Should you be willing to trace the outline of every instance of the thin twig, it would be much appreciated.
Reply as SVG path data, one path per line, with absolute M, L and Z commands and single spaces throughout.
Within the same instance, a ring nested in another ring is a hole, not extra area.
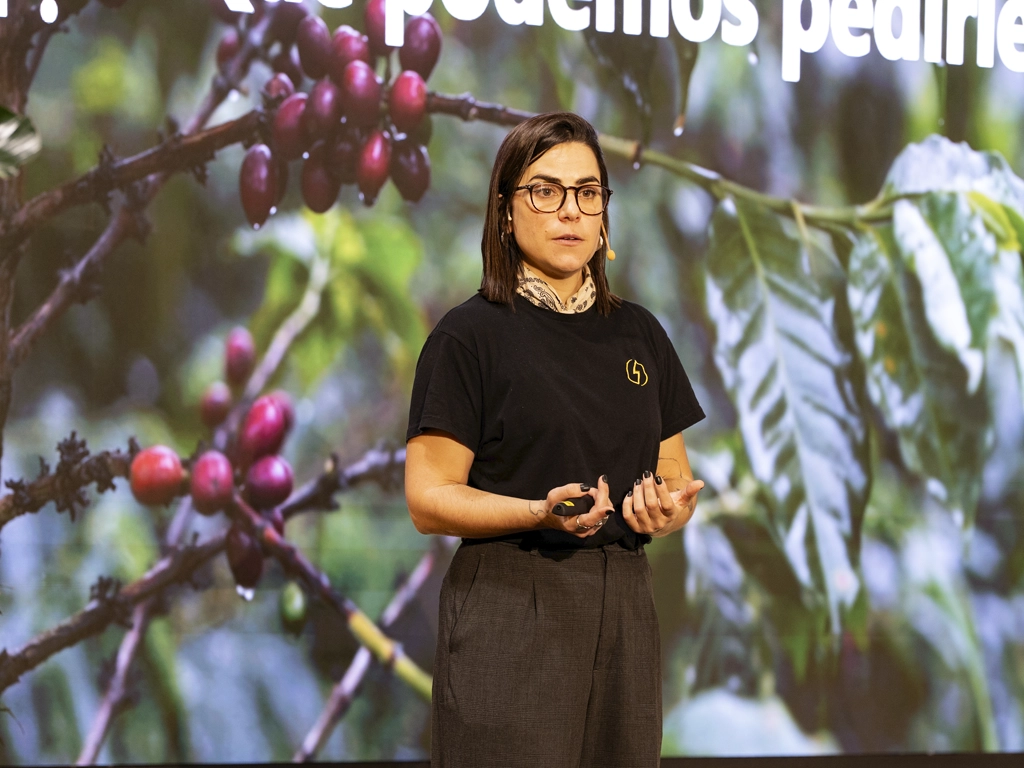
M 387 490 L 397 488 L 402 481 L 406 452 L 404 448 L 391 450 L 385 449 L 370 449 L 357 461 L 345 467 L 340 467 L 336 456 L 329 457 L 322 473 L 299 488 L 280 508 L 285 519 L 306 511 L 331 510 L 335 508 L 334 496 L 339 492 L 369 481 L 375 482 Z
M 154 596 L 135 606 L 132 616 L 132 625 L 121 642 L 116 658 L 115 668 L 75 765 L 91 765 L 95 763 L 113 720 L 123 708 L 128 692 L 128 674 L 141 646 L 160 597 Z M 186 497 L 180 502 L 165 536 L 165 546 L 169 549 L 177 547 L 186 529 L 193 512 L 190 498 Z
M 270 554 L 281 563 L 282 567 L 301 581 L 309 593 L 318 597 L 344 617 L 351 632 L 360 643 L 368 648 L 381 663 L 391 668 L 397 676 L 429 702 L 431 692 L 431 677 L 411 660 L 399 644 L 384 634 L 380 629 L 353 601 L 334 590 L 327 576 L 313 565 L 297 548 L 281 536 L 270 522 L 252 508 L 236 492 L 233 508 L 233 517 L 261 542 Z
M 371 653 L 365 646 L 361 645 L 340 681 L 335 685 L 325 706 L 317 720 L 292 758 L 292 762 L 308 762 L 315 758 L 323 747 L 338 722 L 343 718 L 358 692 L 373 660 Z M 405 609 L 417 596 L 436 565 L 438 554 L 435 540 L 435 547 L 427 551 L 413 570 L 399 587 L 382 614 L 378 625 L 384 630 L 389 629 Z

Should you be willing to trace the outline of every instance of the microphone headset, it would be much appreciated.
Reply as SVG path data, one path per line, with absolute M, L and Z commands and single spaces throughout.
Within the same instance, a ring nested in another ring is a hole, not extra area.
M 607 257 L 609 261 L 614 261 L 616 257 L 615 251 L 611 247 L 610 242 L 604 222 L 602 220 L 602 232 L 604 240 L 607 245 Z

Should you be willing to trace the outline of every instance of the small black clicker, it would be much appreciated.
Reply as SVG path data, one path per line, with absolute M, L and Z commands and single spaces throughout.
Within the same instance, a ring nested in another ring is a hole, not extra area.
M 560 516 L 569 516 L 585 514 L 591 510 L 595 504 L 595 500 L 593 496 L 587 495 L 585 496 L 568 499 L 555 505 L 551 513 Z

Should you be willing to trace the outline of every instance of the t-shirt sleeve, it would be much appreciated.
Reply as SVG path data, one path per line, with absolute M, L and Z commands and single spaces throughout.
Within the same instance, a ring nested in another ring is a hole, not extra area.
M 691 384 L 677 353 L 664 329 L 653 316 L 651 316 L 659 366 L 659 393 L 662 421 L 662 429 L 661 440 L 665 440 L 695 424 L 706 417 L 694 393 Z
M 409 424 L 406 437 L 407 441 L 429 429 L 442 430 L 451 434 L 462 444 L 476 453 L 479 445 L 481 431 L 482 389 L 479 361 L 475 354 L 462 343 L 441 329 L 435 329 L 428 338 L 422 350 L 417 364 L 411 399 Z

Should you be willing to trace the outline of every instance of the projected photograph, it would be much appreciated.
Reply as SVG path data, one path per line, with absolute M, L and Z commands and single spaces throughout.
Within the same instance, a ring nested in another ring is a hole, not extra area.
M 482 287 L 481 246 L 495 155 L 510 129 L 538 113 L 573 111 L 595 126 L 609 171 L 604 269 L 611 292 L 650 311 L 681 361 L 705 417 L 683 433 L 693 477 L 705 483 L 688 524 L 647 544 L 660 637 L 662 757 L 1024 751 L 1024 0 L 13 0 L 0 0 L 0 765 L 430 760 L 431 701 L 442 585 L 461 539 L 416 530 L 405 496 L 406 440 L 417 361 L 433 328 Z

